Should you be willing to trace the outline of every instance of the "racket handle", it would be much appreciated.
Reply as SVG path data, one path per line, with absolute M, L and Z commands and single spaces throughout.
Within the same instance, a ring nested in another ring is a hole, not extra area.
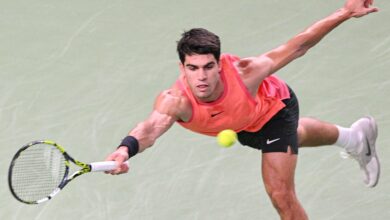
M 105 161 L 103 162 L 96 162 L 90 163 L 91 168 L 91 172 L 111 171 L 112 170 L 116 169 L 117 165 L 118 164 L 114 161 Z M 127 161 L 123 163 L 127 165 L 128 167 L 129 165 L 128 161 Z

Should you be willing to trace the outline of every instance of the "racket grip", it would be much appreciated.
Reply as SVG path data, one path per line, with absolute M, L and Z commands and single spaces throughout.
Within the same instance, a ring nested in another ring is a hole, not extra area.
M 91 172 L 111 171 L 112 170 L 116 169 L 117 165 L 118 164 L 114 161 L 105 161 L 103 162 L 96 162 L 90 163 L 91 168 Z M 129 165 L 128 161 L 127 161 L 123 163 L 127 165 L 128 167 Z

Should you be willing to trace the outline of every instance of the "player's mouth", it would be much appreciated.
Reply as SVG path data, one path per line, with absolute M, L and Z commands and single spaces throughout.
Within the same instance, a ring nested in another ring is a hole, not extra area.
M 204 92 L 208 89 L 208 85 L 206 84 L 200 84 L 202 85 L 198 85 L 196 86 L 200 92 Z

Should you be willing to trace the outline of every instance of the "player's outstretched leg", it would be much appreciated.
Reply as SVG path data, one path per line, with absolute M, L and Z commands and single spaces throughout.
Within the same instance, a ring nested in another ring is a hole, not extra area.
M 378 133 L 376 122 L 371 116 L 367 116 L 356 121 L 350 128 L 346 128 L 311 118 L 302 118 L 299 120 L 298 135 L 299 143 L 300 147 L 330 145 L 334 144 L 343 148 L 347 152 L 347 156 L 355 159 L 359 164 L 364 176 L 363 179 L 367 187 L 374 187 L 378 182 L 380 174 L 380 165 L 375 146 Z

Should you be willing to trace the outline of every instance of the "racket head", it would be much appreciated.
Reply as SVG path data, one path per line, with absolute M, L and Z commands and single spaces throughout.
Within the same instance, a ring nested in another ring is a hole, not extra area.
M 37 204 L 49 200 L 63 188 L 66 182 L 69 171 L 69 158 L 64 149 L 59 145 L 52 141 L 46 140 L 41 140 L 28 143 L 18 150 L 14 156 L 9 167 L 8 178 L 9 187 L 12 194 L 15 198 L 21 202 L 28 204 Z

